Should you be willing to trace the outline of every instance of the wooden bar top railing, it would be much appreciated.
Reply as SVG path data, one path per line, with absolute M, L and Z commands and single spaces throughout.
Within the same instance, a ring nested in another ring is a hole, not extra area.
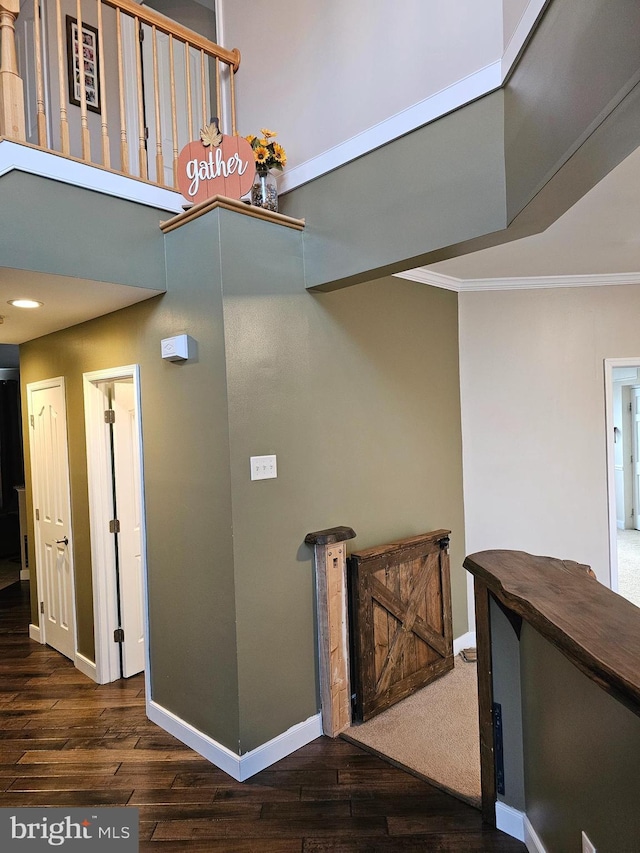
M 179 150 L 216 116 L 223 132 L 236 135 L 235 74 L 241 62 L 239 49 L 229 50 L 148 7 L 129 0 L 75 0 L 67 16 L 61 0 L 24 0 L 0 0 L 0 137 L 22 142 L 168 188 L 177 188 L 177 163 Z M 22 67 L 18 67 L 16 47 L 16 20 L 19 14 L 26 17 L 22 33 L 32 32 L 32 48 L 28 36 L 21 36 L 19 56 Z
M 640 716 L 640 611 L 636 606 L 588 576 L 588 567 L 574 562 L 548 557 L 534 556 L 523 552 L 494 550 L 472 554 L 465 559 L 464 566 L 490 590 L 504 605 L 524 619 L 590 678 Z

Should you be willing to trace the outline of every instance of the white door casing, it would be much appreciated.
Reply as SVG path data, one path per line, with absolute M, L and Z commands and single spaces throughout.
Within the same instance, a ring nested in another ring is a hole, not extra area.
M 139 368 L 136 364 L 84 374 L 85 423 L 87 443 L 87 453 L 96 654 L 96 679 L 100 684 L 120 679 L 119 645 L 114 641 L 114 631 L 119 627 L 124 628 L 123 659 L 123 674 L 127 676 L 144 669 L 148 673 L 146 571 L 146 558 L 141 425 L 139 415 L 140 407 Z M 118 587 L 116 577 L 115 537 L 109 530 L 109 523 L 113 518 L 113 478 L 110 436 L 104 413 L 109 407 L 109 396 L 115 399 L 114 447 L 115 455 L 116 499 L 121 530 L 118 539 L 122 624 L 118 620 Z
M 64 378 L 59 377 L 50 380 L 28 384 L 27 389 L 35 537 L 36 571 L 40 608 L 40 639 L 74 661 L 76 654 L 76 627 L 73 564 L 73 543 L 71 519 L 70 490 Z

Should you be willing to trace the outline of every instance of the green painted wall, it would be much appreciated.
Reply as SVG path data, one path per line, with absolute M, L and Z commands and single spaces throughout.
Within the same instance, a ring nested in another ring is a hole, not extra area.
M 222 211 L 220 219 L 230 428 L 242 751 L 251 749 L 316 711 L 316 665 L 313 624 L 314 582 L 310 549 L 302 543 L 307 532 L 342 524 L 352 526 L 358 535 L 350 546 L 361 548 L 442 527 L 452 529 L 452 575 L 455 635 L 466 632 L 466 582 L 461 565 L 464 549 L 456 294 L 392 277 L 331 293 L 310 294 L 301 289 L 302 264 L 299 234 Z M 250 482 L 249 456 L 276 453 L 279 473 L 277 480 Z
M 439 259 L 432 254 L 446 247 L 506 228 L 503 92 L 499 91 L 412 132 L 285 195 L 281 204 L 282 212 L 307 220 L 304 239 L 306 286 L 334 289 L 418 266 Z
M 2 204 L 0 208 L 0 265 L 7 267 L 148 288 L 158 291 L 165 290 L 164 245 L 158 222 L 173 215 L 161 210 L 115 197 L 88 191 L 83 188 L 17 171 L 2 176 Z M 29 248 L 25 253 L 25 235 L 29 235 Z
M 168 236 L 168 274 L 172 276 L 171 293 L 21 346 L 21 380 L 25 383 L 64 374 L 67 386 L 74 550 L 77 587 L 79 652 L 93 659 L 92 596 L 82 386 L 82 373 L 130 363 L 140 363 L 148 560 L 152 692 L 154 700 L 234 750 L 238 747 L 238 701 L 227 413 L 218 244 L 195 223 L 190 231 L 182 230 Z M 183 366 L 160 360 L 160 339 L 187 331 L 198 343 L 197 358 Z
M 227 211 L 214 211 L 166 235 L 167 294 L 21 346 L 23 384 L 61 374 L 67 381 L 80 652 L 92 658 L 92 602 L 82 390 L 82 372 L 131 363 L 140 363 L 147 523 L 153 700 L 230 748 L 246 752 L 318 711 L 312 553 L 303 542 L 306 532 L 340 524 L 354 526 L 359 548 L 442 527 L 452 528 L 452 578 L 455 634 L 466 632 L 466 584 L 461 564 L 464 552 L 456 294 L 391 277 L 339 292 L 312 295 L 304 289 L 301 234 Z M 197 358 L 181 366 L 160 360 L 160 339 L 184 331 L 197 342 Z M 278 480 L 250 482 L 249 456 L 277 453 Z
M 558 651 L 525 622 L 521 639 L 521 666 L 526 800 L 527 816 L 547 851 L 578 853 L 581 849 L 581 832 L 585 831 L 599 853 L 630 853 L 637 850 L 640 837 L 640 813 L 637 806 L 640 795 L 640 719 L 580 672 Z

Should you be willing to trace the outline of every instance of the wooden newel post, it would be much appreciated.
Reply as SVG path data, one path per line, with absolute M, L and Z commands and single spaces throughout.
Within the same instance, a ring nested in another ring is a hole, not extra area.
M 336 527 L 307 534 L 305 542 L 314 547 L 317 594 L 319 653 L 320 661 L 320 680 L 323 732 L 330 737 L 335 737 L 351 725 L 351 694 L 349 672 L 348 637 L 348 612 L 346 574 L 346 541 L 355 537 L 355 532 L 350 527 Z
M 26 141 L 24 104 L 23 97 L 23 82 L 19 75 L 18 70 L 15 40 L 15 21 L 19 13 L 19 0 L 0 0 L 0 136 L 20 141 Z

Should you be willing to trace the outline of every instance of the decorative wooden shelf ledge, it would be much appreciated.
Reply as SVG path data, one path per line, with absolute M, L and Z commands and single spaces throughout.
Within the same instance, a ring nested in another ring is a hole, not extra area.
M 250 205 L 238 200 L 219 195 L 216 195 L 210 199 L 195 205 L 168 220 L 159 222 L 162 232 L 167 233 L 217 208 L 233 211 L 243 215 L 263 220 L 299 231 L 303 230 L 305 226 L 305 221 Z

